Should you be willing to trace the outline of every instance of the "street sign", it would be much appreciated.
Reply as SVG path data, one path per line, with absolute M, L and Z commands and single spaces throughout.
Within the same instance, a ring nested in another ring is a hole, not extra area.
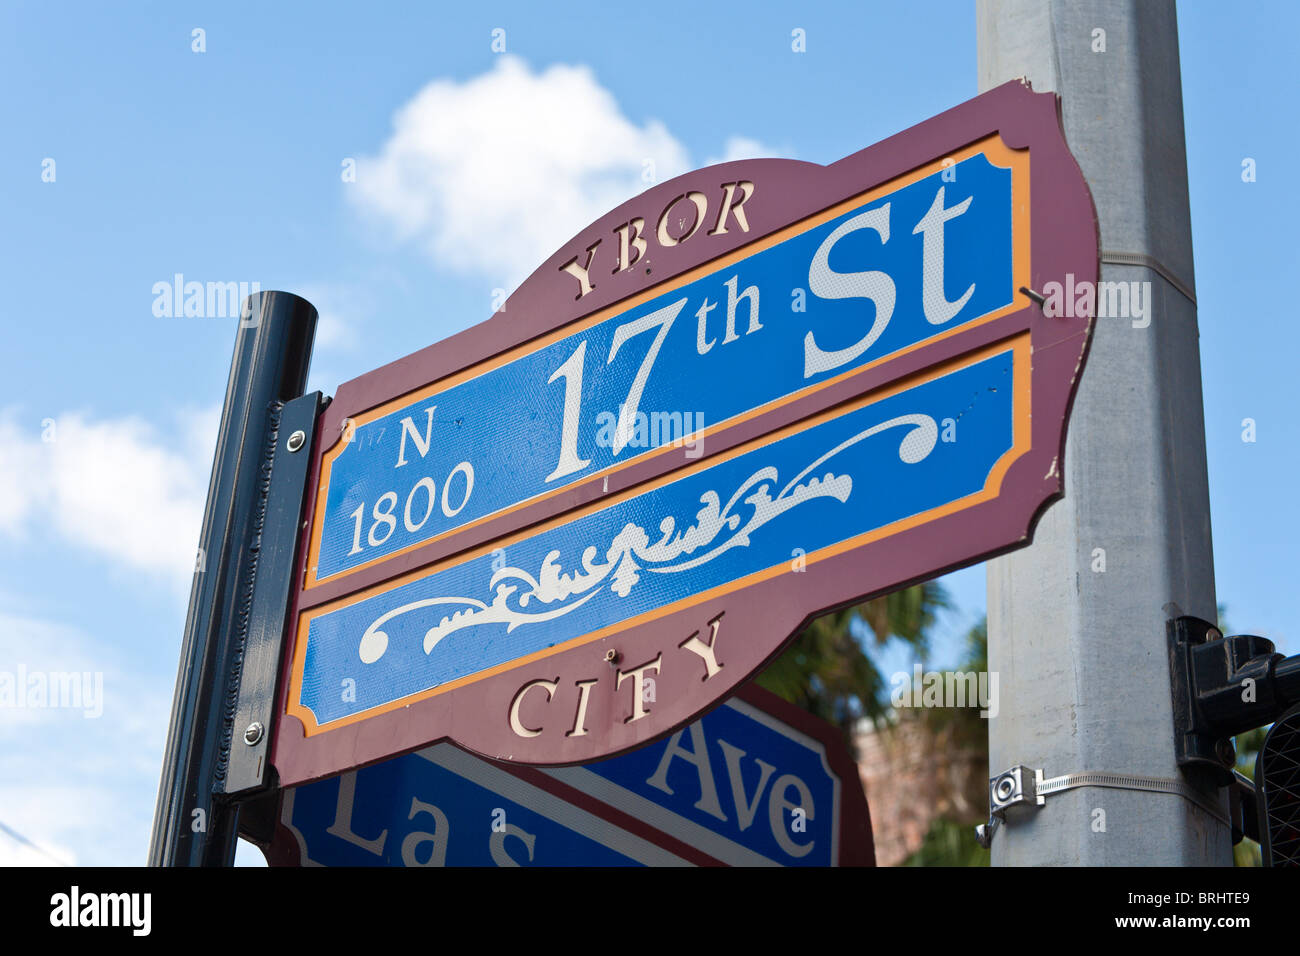
M 266 856 L 273 865 L 374 866 L 446 866 L 779 865 L 806 866 L 873 865 L 872 833 L 858 770 L 836 729 L 757 687 L 749 687 L 671 737 L 621 756 L 579 767 L 541 769 L 485 761 L 446 743 L 283 792 L 279 826 Z
M 448 739 L 495 760 L 554 765 L 594 761 L 668 734 L 744 683 L 815 613 L 920 580 L 1027 542 L 1040 507 L 1060 493 L 1065 422 L 1090 332 L 1092 307 L 1041 309 L 1050 282 L 1084 290 L 1097 280 L 1097 231 L 1089 193 L 1061 135 L 1056 98 L 1013 82 L 828 167 L 786 160 L 748 160 L 695 171 L 651 189 L 600 219 L 547 260 L 488 322 L 342 386 L 317 428 L 303 559 L 271 763 L 289 786 Z

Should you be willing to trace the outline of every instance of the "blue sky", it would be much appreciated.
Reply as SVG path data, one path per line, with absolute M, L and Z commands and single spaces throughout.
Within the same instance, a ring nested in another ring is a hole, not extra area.
M 253 282 L 306 295 L 323 312 L 310 386 L 330 393 L 344 381 L 487 318 L 495 289 L 508 288 L 594 217 L 642 188 L 643 159 L 654 158 L 658 179 L 720 159 L 769 154 L 827 163 L 976 95 L 973 3 L 937 2 L 922 16 L 912 4 L 746 4 L 744 16 L 711 4 L 591 5 L 555 17 L 535 4 L 66 4 L 8 3 L 0 8 L 0 75 L 9 94 L 0 104 L 0 269 L 4 347 L 0 349 L 0 667 L 103 672 L 103 715 L 89 718 L 74 710 L 0 710 L 0 821 L 39 844 L 39 851 L 0 833 L 0 862 L 143 863 L 202 507 L 234 333 L 229 319 L 155 316 L 153 286 L 181 272 L 187 280 Z M 1180 4 L 1180 31 L 1217 584 L 1234 628 L 1271 636 L 1288 653 L 1300 652 L 1291 598 L 1298 442 L 1293 367 L 1300 340 L 1285 283 L 1300 272 L 1291 225 L 1300 213 L 1288 165 L 1298 153 L 1291 69 L 1300 12 L 1281 2 L 1236 8 L 1209 3 Z M 946 580 L 959 607 L 941 621 L 932 662 L 957 664 L 964 630 L 983 613 L 984 573 L 979 565 Z M 806 31 L 807 52 L 791 52 L 792 29 Z M 1242 442 L 1242 419 L 1256 420 L 1257 442 Z M 1244 158 L 1256 160 L 1257 182 L 1241 181 Z M 909 664 L 896 650 L 883 656 L 887 671 Z M 505 54 L 491 50 L 493 29 L 505 29 Z M 357 182 L 342 179 L 346 160 L 356 160 Z

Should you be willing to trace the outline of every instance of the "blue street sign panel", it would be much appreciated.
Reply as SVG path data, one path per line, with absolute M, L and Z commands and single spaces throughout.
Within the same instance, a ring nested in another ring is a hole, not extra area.
M 696 592 L 728 588 L 752 576 L 786 571 L 796 548 L 809 553 L 847 543 L 979 494 L 988 486 L 997 464 L 1015 445 L 1014 354 L 1011 346 L 990 350 L 892 395 L 876 395 L 747 451 L 573 519 L 561 519 L 542 530 L 503 540 L 489 553 L 417 576 L 366 599 L 310 614 L 305 652 L 307 674 L 293 701 L 293 711 L 312 729 L 405 704 L 441 687 L 658 610 Z
M 698 864 L 830 866 L 845 862 L 871 862 L 870 847 L 841 845 L 844 831 L 863 804 L 855 767 L 838 744 L 811 736 L 749 701 L 766 699 L 751 689 L 745 699 L 734 698 L 667 739 L 619 757 L 582 766 L 539 771 L 486 762 L 446 743 L 335 777 L 287 790 L 282 801 L 280 830 L 270 856 L 274 862 L 332 866 L 618 866 Z M 862 819 L 853 839 L 869 843 L 869 824 Z M 563 795 L 573 791 L 585 797 L 580 806 Z
M 1095 282 L 1099 244 L 1091 196 L 1062 135 L 1057 98 L 1013 82 L 829 166 L 785 160 L 745 160 L 692 171 L 629 199 L 559 247 L 486 322 L 340 386 L 318 427 L 271 765 L 288 787 L 448 740 L 490 760 L 539 767 L 574 766 L 629 751 L 677 730 L 749 681 L 812 616 L 1025 545 L 1045 504 L 1062 494 L 1065 425 L 1092 329 L 1091 314 L 1044 314 L 1040 290 L 1057 281 Z
M 414 754 L 286 791 L 283 803 L 284 824 L 294 832 L 302 848 L 299 865 L 358 866 L 480 866 L 525 864 L 559 866 L 684 865 L 682 859 L 563 800 L 451 745 L 440 744 Z
M 1017 286 L 1012 221 L 1012 167 L 1017 159 L 1009 151 L 987 143 L 982 150 L 910 184 L 864 199 L 854 199 L 785 231 L 790 235 L 644 297 L 599 313 L 577 331 L 468 378 L 443 383 L 353 420 L 335 454 L 326 459 L 313 581 L 319 582 L 400 552 L 673 443 L 692 443 L 735 418 L 1012 307 Z

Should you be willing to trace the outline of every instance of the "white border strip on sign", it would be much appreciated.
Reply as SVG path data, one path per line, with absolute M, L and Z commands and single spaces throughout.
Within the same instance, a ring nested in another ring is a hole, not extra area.
M 647 866 L 691 866 L 689 862 L 642 838 L 626 831 L 554 795 L 522 780 L 448 744 L 439 744 L 414 754 L 452 773 L 518 804 L 621 855 Z M 298 844 L 300 865 L 313 867 L 326 865 L 311 859 L 304 836 L 292 821 L 296 787 L 285 791 L 282 807 L 282 823 L 293 835 Z M 342 808 L 350 820 L 354 809 L 349 805 Z
M 756 852 L 612 782 L 601 776 L 580 766 L 559 768 L 542 768 L 542 772 L 614 808 L 630 814 L 661 831 L 693 846 L 717 860 L 731 866 L 772 867 L 781 864 Z
M 624 856 L 648 866 L 688 866 L 692 864 L 666 850 L 585 811 L 555 795 L 526 782 L 451 745 L 443 744 L 421 751 L 417 755 L 527 808 Z
M 541 769 L 544 773 L 693 846 L 723 863 L 734 866 L 778 866 L 782 864 L 684 817 L 581 766 Z M 724 704 L 819 755 L 823 767 L 832 784 L 831 866 L 838 865 L 840 830 L 840 782 L 829 766 L 824 747 L 820 742 L 739 699 L 731 699 Z
M 738 698 L 733 698 L 725 704 L 735 709 L 772 730 L 796 742 L 817 754 L 825 773 L 832 783 L 832 822 L 831 835 L 832 839 L 831 866 L 837 866 L 839 862 L 839 853 L 841 842 L 841 790 L 842 782 L 830 766 L 824 744 L 769 714 Z

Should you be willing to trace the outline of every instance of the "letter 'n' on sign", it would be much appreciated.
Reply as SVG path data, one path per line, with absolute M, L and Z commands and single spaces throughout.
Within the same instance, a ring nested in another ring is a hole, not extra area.
M 428 453 L 432 437 L 432 428 L 436 405 L 430 405 L 425 411 L 426 418 L 422 435 L 417 429 L 411 416 L 402 418 L 398 457 L 395 467 L 400 467 L 408 463 L 405 456 L 407 438 L 410 437 L 421 458 L 425 457 Z

